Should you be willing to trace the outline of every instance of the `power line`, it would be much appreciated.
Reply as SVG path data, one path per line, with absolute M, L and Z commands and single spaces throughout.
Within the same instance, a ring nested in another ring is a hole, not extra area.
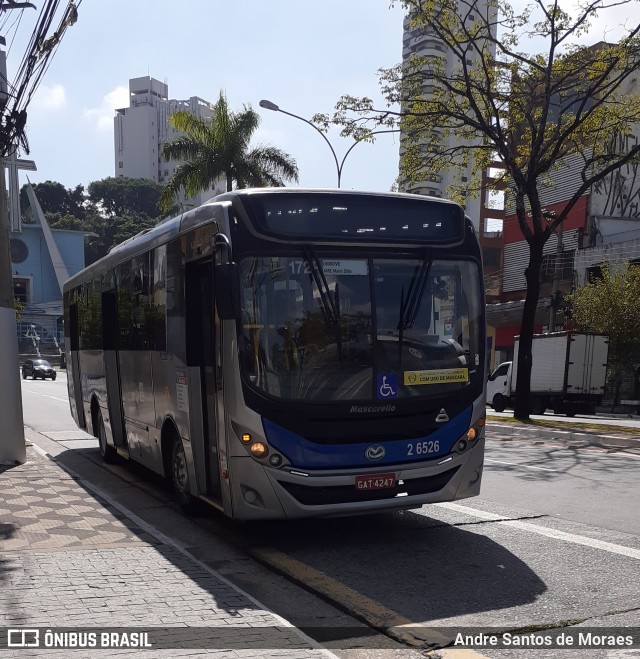
M 75 23 L 78 17 L 77 8 L 81 1 L 77 3 L 72 0 L 68 2 L 57 29 L 52 32 L 51 29 L 60 4 L 60 0 L 46 0 L 42 8 L 17 72 L 15 79 L 11 85 L 7 85 L 7 97 L 2 113 L 0 128 L 0 155 L 5 155 L 17 147 L 28 153 L 29 149 L 25 133 L 27 114 L 26 110 L 46 71 L 54 55 L 67 28 Z M 28 3 L 17 3 L 12 0 L 5 7 L 0 0 L 0 12 L 27 6 L 36 7 Z

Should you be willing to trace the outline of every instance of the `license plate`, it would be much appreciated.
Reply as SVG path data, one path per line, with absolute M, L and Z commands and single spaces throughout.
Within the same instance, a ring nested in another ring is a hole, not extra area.
M 362 490 L 366 491 L 392 488 L 396 486 L 396 473 L 385 473 L 383 474 L 377 474 L 358 476 L 355 479 L 355 486 L 357 490 Z

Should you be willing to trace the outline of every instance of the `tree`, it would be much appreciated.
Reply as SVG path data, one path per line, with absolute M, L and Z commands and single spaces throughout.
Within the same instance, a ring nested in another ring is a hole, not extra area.
M 87 195 L 82 184 L 67 190 L 61 183 L 50 181 L 34 185 L 34 190 L 47 220 L 52 228 L 87 232 L 85 243 L 85 263 L 89 265 L 108 253 L 113 246 L 156 224 L 160 216 L 158 205 L 161 190 L 161 186 L 150 180 L 121 177 L 110 177 L 89 183 Z M 26 186 L 22 186 L 21 193 L 23 215 L 31 219 L 31 211 L 26 193 Z
M 90 183 L 88 187 L 88 199 L 110 217 L 120 217 L 132 214 L 141 214 L 155 218 L 161 214 L 158 203 L 163 187 L 151 180 L 139 178 L 117 177 L 108 177 L 101 180 Z
M 425 180 L 446 169 L 460 171 L 469 164 L 477 179 L 451 190 L 451 196 L 474 187 L 480 189 L 481 176 L 497 159 L 503 170 L 496 183 L 509 185 L 520 228 L 529 246 L 529 260 L 525 273 L 527 288 L 520 333 L 517 392 L 513 415 L 520 420 L 529 418 L 531 351 L 535 312 L 539 296 L 543 246 L 583 195 L 607 175 L 627 163 L 639 161 L 640 142 L 626 149 L 618 149 L 620 135 L 628 135 L 640 119 L 640 102 L 630 83 L 640 67 L 640 25 L 633 26 L 617 44 L 601 43 L 589 48 L 571 43 L 585 34 L 598 9 L 615 6 L 621 8 L 638 0 L 605 1 L 591 0 L 580 6 L 573 18 L 555 0 L 548 6 L 537 0 L 517 12 L 505 1 L 465 0 L 402 0 L 408 10 L 413 29 L 432 34 L 447 47 L 457 64 L 452 68 L 441 53 L 432 57 L 415 57 L 409 62 L 381 72 L 382 88 L 390 108 L 376 108 L 370 98 L 341 97 L 332 120 L 343 127 L 343 135 L 362 136 L 376 128 L 401 126 L 404 132 L 400 171 L 402 181 Z M 554 214 L 547 212 L 541 200 L 541 191 L 551 183 L 569 155 L 579 168 L 579 181 L 563 208 Z M 531 55 L 518 49 L 521 41 L 531 39 L 546 45 L 541 53 Z
M 638 370 L 640 363 L 640 336 L 637 331 L 640 324 L 640 265 L 621 264 L 621 269 L 614 269 L 606 262 L 601 269 L 601 276 L 588 283 L 567 296 L 571 319 L 581 331 L 609 335 L 609 382 L 614 392 L 614 406 L 617 402 L 621 383 L 625 373 Z
M 230 111 L 224 94 L 221 90 L 218 101 L 211 107 L 212 119 L 201 119 L 186 111 L 175 112 L 169 119 L 170 124 L 184 135 L 165 144 L 163 154 L 165 158 L 185 161 L 168 180 L 162 191 L 160 206 L 165 210 L 169 209 L 182 189 L 187 196 L 192 196 L 210 188 L 221 178 L 225 179 L 227 191 L 231 191 L 235 182 L 236 187 L 284 186 L 287 180 L 298 181 L 298 169 L 294 160 L 279 148 L 268 145 L 260 145 L 250 148 L 250 141 L 260 122 L 260 116 L 249 106 L 245 105 L 241 112 Z
M 43 183 L 33 184 L 33 189 L 43 211 L 48 218 L 53 214 L 70 215 L 80 218 L 85 216 L 85 203 L 84 186 L 78 185 L 73 189 L 67 189 L 60 183 L 47 180 Z M 32 215 L 27 193 L 27 184 L 20 188 L 20 201 L 23 217 L 28 223 L 36 221 Z

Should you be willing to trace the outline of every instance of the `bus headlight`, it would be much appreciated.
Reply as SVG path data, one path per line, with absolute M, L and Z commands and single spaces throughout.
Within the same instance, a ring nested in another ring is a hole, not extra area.
M 466 434 L 467 438 L 470 442 L 474 441 L 477 437 L 478 436 L 478 432 L 475 427 L 470 427 Z
M 268 453 L 268 448 L 264 443 L 260 442 L 253 442 L 249 448 L 250 452 L 254 457 L 259 458 L 265 457 Z

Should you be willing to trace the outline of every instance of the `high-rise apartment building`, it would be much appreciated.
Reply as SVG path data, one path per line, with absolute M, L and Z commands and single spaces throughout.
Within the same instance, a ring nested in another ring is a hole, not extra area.
M 149 179 L 163 185 L 182 162 L 174 160 L 165 161 L 161 153 L 165 143 L 178 137 L 180 133 L 170 126 L 168 119 L 170 115 L 178 111 L 188 111 L 200 118 L 211 118 L 210 103 L 194 95 L 187 100 L 174 100 L 168 98 L 168 85 L 148 76 L 129 79 L 129 107 L 115 110 L 114 127 L 115 176 Z M 222 184 L 191 198 L 178 200 L 187 205 L 198 205 L 225 189 Z
M 446 45 L 429 26 L 412 26 L 412 17 L 410 13 L 404 17 L 403 32 L 403 64 L 406 69 L 411 68 L 412 57 L 425 58 L 437 58 L 441 60 L 446 74 L 450 75 L 461 66 L 460 60 Z M 404 191 L 439 197 L 447 197 L 447 189 L 454 181 L 454 175 L 452 171 L 443 170 L 429 179 L 416 182 L 400 182 L 400 186 Z M 479 228 L 482 208 L 487 205 L 480 192 L 475 190 L 467 194 L 465 206 L 466 211 L 476 227 Z M 474 4 L 474 12 L 470 11 L 466 4 L 466 22 L 470 23 L 480 19 L 481 15 L 487 16 L 489 12 L 489 3 L 485 0 L 478 0 Z M 433 92 L 436 82 L 430 78 L 425 65 L 425 73 L 421 88 L 422 93 L 427 100 Z M 460 173 L 456 173 L 457 183 L 472 180 L 472 171 Z M 442 145 L 450 149 L 458 145 L 465 146 L 453 136 L 447 144 Z M 422 147 L 426 153 L 433 144 L 434 140 L 423 140 Z M 468 52 L 467 64 L 471 64 L 478 55 L 476 51 Z M 401 135 L 401 155 L 404 151 L 403 142 L 411 138 L 403 131 Z M 438 135 L 433 136 L 437 141 Z

